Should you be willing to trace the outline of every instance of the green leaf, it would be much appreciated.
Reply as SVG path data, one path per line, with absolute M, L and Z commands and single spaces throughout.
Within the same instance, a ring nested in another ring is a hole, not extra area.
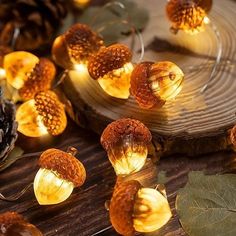
M 189 175 L 189 179 L 187 185 L 179 191 L 176 201 L 176 209 L 179 216 L 181 224 L 183 228 L 189 236 L 236 236 L 236 175 L 231 174 L 207 176 L 200 172 L 191 172 Z

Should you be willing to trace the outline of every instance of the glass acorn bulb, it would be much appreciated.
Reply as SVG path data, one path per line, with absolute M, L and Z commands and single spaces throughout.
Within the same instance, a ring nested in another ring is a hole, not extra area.
M 133 70 L 133 65 L 131 62 L 132 54 L 130 50 L 127 46 L 120 44 L 115 44 L 108 47 L 102 47 L 97 53 L 90 57 L 88 64 L 88 70 L 91 77 L 95 80 L 97 80 L 103 90 L 109 95 L 116 98 L 128 99 L 130 92 L 129 93 L 130 85 L 130 77 Z
M 92 0 L 73 0 L 74 5 L 80 9 L 82 9 L 86 7 L 90 2 Z
M 31 72 L 35 66 L 39 61 L 39 58 L 31 53 L 23 51 L 15 51 L 5 55 L 3 62 L 3 67 L 5 71 L 7 80 L 8 83 L 15 88 L 18 89 L 22 88 L 25 82 L 28 78 L 27 73 Z
M 50 134 L 54 136 L 61 134 L 67 126 L 67 118 L 65 112 L 64 106 L 59 100 L 56 94 L 52 91 L 48 90 L 49 91 L 40 92 L 35 95 L 34 99 L 24 102 L 17 110 L 16 115 L 16 119 L 18 123 L 18 131 L 26 136 L 33 137 L 40 137 L 47 134 Z
M 54 42 L 52 48 L 52 55 L 55 62 L 62 67 L 66 69 L 74 69 L 74 66 L 78 65 L 83 64 L 87 65 L 89 57 L 93 54 L 97 52 L 104 43 L 101 37 L 91 29 L 88 25 L 77 23 L 69 28 L 64 34 L 57 37 Z
M 66 153 L 62 151 L 57 149 L 49 149 L 42 153 L 39 160 L 39 164 L 40 168 L 35 177 L 34 182 L 34 190 L 36 198 L 40 205 L 48 205 L 57 204 L 62 202 L 66 200 L 71 194 L 74 188 L 82 186 L 84 184 L 86 177 L 86 171 L 82 163 L 77 159 L 73 156 L 78 152 L 75 148 L 69 147 Z
M 37 227 L 29 223 L 19 214 L 15 212 L 7 212 L 0 214 L 0 235 L 3 236 L 43 236 L 43 235 Z
M 212 4 L 212 0 L 169 0 L 166 7 L 167 16 L 172 23 L 172 25 L 171 29 L 173 33 L 177 33 L 180 29 L 188 33 L 194 34 L 199 32 L 203 30 L 205 24 L 209 23 L 209 20 L 207 16 L 208 12 L 211 10 Z
M 150 188 L 143 188 L 139 182 L 135 180 L 130 181 L 122 182 L 117 181 L 112 197 L 109 208 L 110 220 L 114 228 L 119 234 L 124 235 L 135 235 L 135 232 L 147 233 L 156 231 L 165 225 L 170 219 L 172 215 L 168 201 L 166 196 L 162 195 L 158 190 Z
M 101 143 L 105 150 L 107 151 L 108 157 L 117 175 L 128 175 L 135 172 L 139 171 L 144 165 L 146 161 L 148 153 L 148 145 L 150 144 L 152 137 L 150 132 L 148 128 L 144 124 L 137 120 L 127 118 L 123 118 L 115 121 L 108 125 L 103 132 L 101 136 Z
M 161 108 L 165 103 L 165 102 L 173 99 L 179 94 L 182 89 L 182 85 L 184 80 L 184 74 L 182 70 L 175 64 L 168 61 L 160 62 L 155 63 L 151 62 L 143 62 L 139 64 L 135 67 L 131 76 L 131 93 L 141 108 L 145 109 L 149 109 L 155 107 Z
M 0 82 L 1 80 L 1 79 L 5 79 L 6 77 L 6 73 L 3 67 L 3 64 L 4 56 L 12 51 L 9 47 L 2 45 L 0 45 Z

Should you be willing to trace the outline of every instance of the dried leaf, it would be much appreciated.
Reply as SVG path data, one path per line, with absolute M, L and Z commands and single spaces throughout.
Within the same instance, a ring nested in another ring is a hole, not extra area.
M 181 224 L 183 228 L 189 236 L 236 236 L 236 230 L 236 175 L 231 174 L 223 175 L 206 176 L 201 172 L 193 172 L 189 174 L 189 180 L 186 186 L 180 190 L 176 200 L 176 207 L 178 215 L 179 215 Z
M 16 146 L 10 153 L 7 158 L 7 159 L 1 162 L 0 163 L 0 172 L 4 170 L 16 161 L 21 158 L 21 157 L 24 152 L 21 148 Z

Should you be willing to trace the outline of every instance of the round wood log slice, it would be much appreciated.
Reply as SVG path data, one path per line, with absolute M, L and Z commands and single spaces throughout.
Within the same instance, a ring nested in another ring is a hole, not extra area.
M 234 21 L 236 13 L 236 2 L 232 0 L 213 0 L 214 4 L 209 16 L 212 23 L 206 26 L 205 31 L 195 35 L 190 35 L 183 32 L 174 35 L 169 31 L 170 23 L 165 14 L 165 8 L 166 0 L 147 0 L 141 0 L 137 3 L 149 11 L 149 21 L 142 33 L 145 47 L 145 53 L 143 61 L 162 61 L 166 60 L 174 62 L 182 68 L 185 74 L 185 79 L 183 89 L 176 99 L 166 103 L 164 107 L 160 109 L 144 110 L 139 107 L 132 96 L 127 100 L 112 98 L 101 89 L 98 83 L 90 78 L 88 74 L 77 71 L 69 71 L 68 75 L 64 82 L 63 87 L 65 93 L 75 107 L 80 124 L 93 130 L 100 134 L 108 123 L 123 117 L 129 117 L 137 119 L 146 124 L 153 134 L 153 144 L 157 155 L 168 155 L 176 153 L 185 154 L 192 156 L 200 154 L 230 149 L 229 131 L 236 122 L 236 40 L 236 25 Z M 200 91 L 208 81 L 214 65 L 218 51 L 218 46 L 216 34 L 217 29 L 222 43 L 222 56 L 214 77 L 210 82 L 205 92 Z M 133 63 L 137 62 L 140 52 L 140 43 L 136 40 L 134 49 Z M 129 36 L 123 43 L 130 45 Z

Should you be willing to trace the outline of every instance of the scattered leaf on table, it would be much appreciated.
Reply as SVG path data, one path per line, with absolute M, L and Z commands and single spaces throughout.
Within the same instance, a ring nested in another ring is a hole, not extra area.
M 9 154 L 5 160 L 1 162 L 0 163 L 0 172 L 4 170 L 16 161 L 21 158 L 21 157 L 24 152 L 21 148 L 16 146 Z
M 236 175 L 231 174 L 207 176 L 200 172 L 191 172 L 189 175 L 189 179 L 187 185 L 179 191 L 176 201 L 176 209 L 180 218 L 180 222 L 183 228 L 189 236 L 236 236 Z

